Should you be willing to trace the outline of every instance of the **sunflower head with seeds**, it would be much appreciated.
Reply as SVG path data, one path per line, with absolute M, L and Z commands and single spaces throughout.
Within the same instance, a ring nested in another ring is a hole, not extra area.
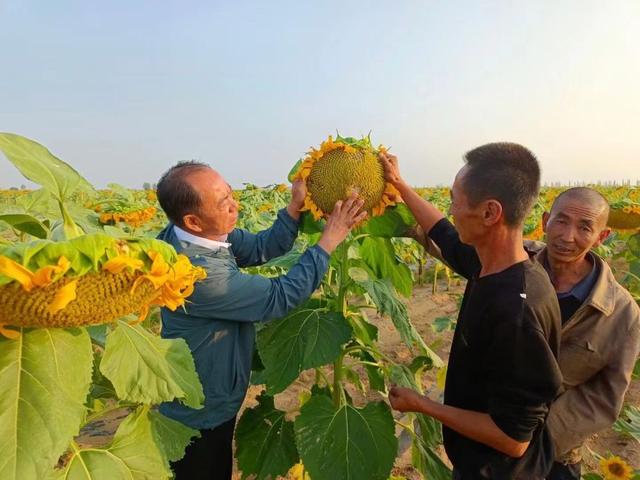
M 351 137 L 342 137 L 338 135 L 335 141 L 331 135 L 321 144 L 319 149 L 313 148 L 301 162 L 293 178 L 305 180 L 307 188 L 307 193 L 301 210 L 310 212 L 316 220 L 327 217 L 332 211 L 336 202 L 345 199 L 355 191 L 364 201 L 363 209 L 367 211 L 370 217 L 383 214 L 387 206 L 394 205 L 400 193 L 384 178 L 384 169 L 378 158 L 378 152 L 387 152 L 384 146 L 373 148 L 369 136 L 358 140 Z
M 19 336 L 19 332 L 6 327 L 77 327 L 111 322 L 122 316 L 137 312 L 140 321 L 144 319 L 151 306 L 162 306 L 174 310 L 183 305 L 194 289 L 194 283 L 207 275 L 202 268 L 193 266 L 186 256 L 177 254 L 173 248 L 162 241 L 149 239 L 129 240 L 118 240 L 103 234 L 89 234 L 64 242 L 42 240 L 0 248 L 0 334 L 12 338 Z
M 640 229 L 640 203 L 633 201 L 629 198 L 625 198 L 611 204 L 608 221 L 607 223 L 609 227 L 618 230 L 633 230 Z

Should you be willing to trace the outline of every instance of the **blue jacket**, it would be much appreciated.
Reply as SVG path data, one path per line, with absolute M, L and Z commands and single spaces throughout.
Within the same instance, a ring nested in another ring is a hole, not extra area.
M 231 247 L 214 251 L 201 246 L 178 240 L 171 223 L 157 237 L 172 245 L 177 252 L 188 256 L 193 264 L 204 267 L 208 278 L 196 284 L 194 292 L 187 300 L 184 310 L 180 308 L 173 312 L 165 308 L 161 308 L 162 338 L 184 338 L 192 353 L 205 396 L 205 407 L 198 410 L 187 407 L 176 401 L 160 405 L 161 413 L 195 429 L 211 429 L 233 418 L 237 413 L 244 399 L 248 387 L 255 339 L 254 323 L 282 317 L 305 301 L 319 285 L 327 270 L 329 255 L 319 246 L 310 247 L 286 275 L 274 278 L 242 273 L 238 268 L 259 265 L 290 250 L 298 233 L 298 224 L 284 209 L 279 211 L 276 221 L 269 229 L 255 234 L 239 229 L 233 230 L 228 237 Z

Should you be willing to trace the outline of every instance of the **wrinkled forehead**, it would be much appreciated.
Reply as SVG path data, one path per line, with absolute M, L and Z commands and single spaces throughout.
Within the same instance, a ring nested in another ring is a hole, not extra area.
M 605 213 L 605 206 L 599 203 L 583 199 L 569 195 L 564 195 L 555 201 L 550 212 L 552 216 L 564 216 L 578 220 L 588 220 L 593 222 L 598 221 L 606 222 Z

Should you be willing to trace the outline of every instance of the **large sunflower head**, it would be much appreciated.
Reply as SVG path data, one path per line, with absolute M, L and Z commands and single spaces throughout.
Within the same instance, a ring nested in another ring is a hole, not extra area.
M 192 266 L 188 258 L 175 252 L 171 246 L 158 240 L 145 239 L 124 241 L 101 234 L 90 234 L 64 242 L 39 241 L 15 245 L 0 249 L 0 333 L 10 337 L 16 336 L 17 331 L 3 328 L 7 325 L 18 327 L 72 327 L 106 323 L 128 314 L 138 313 L 140 320 L 144 318 L 150 306 L 159 305 L 174 310 L 184 304 L 185 300 L 193 291 L 194 282 L 207 276 L 202 268 Z
M 631 480 L 633 473 L 633 469 L 623 460 L 618 456 L 612 456 L 607 458 L 602 458 L 600 461 L 600 469 L 603 474 L 604 480 Z
M 610 227 L 617 230 L 631 230 L 640 229 L 640 204 L 639 204 L 628 199 L 625 199 L 609 205 L 611 207 L 607 224 Z
M 330 136 L 318 149 L 313 148 L 302 162 L 296 176 L 306 181 L 307 193 L 302 210 L 311 212 L 316 220 L 329 215 L 337 201 L 346 199 L 352 192 L 356 192 L 364 201 L 364 209 L 372 216 L 382 215 L 386 207 L 394 204 L 399 193 L 391 184 L 385 181 L 383 168 L 378 158 L 378 153 L 385 150 L 383 145 L 374 150 L 368 137 L 357 140 L 351 137 L 345 138 L 338 136 L 336 141 Z

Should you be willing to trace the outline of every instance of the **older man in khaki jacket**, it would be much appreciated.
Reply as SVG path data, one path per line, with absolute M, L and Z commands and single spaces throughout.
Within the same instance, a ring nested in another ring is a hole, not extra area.
M 525 241 L 525 247 L 546 269 L 557 293 L 562 315 L 561 345 L 559 355 L 560 368 L 563 375 L 563 391 L 552 405 L 547 421 L 547 426 L 555 446 L 556 462 L 547 480 L 581 479 L 581 446 L 591 435 L 612 425 L 619 415 L 640 348 L 640 309 L 629 293 L 616 281 L 608 264 L 590 250 L 605 241 L 610 232 L 606 225 L 609 209 L 607 201 L 593 189 L 579 187 L 567 190 L 556 198 L 550 212 L 543 215 L 543 225 L 548 243 Z M 432 255 L 441 258 L 437 248 L 419 229 L 410 235 L 423 244 Z
M 640 309 L 629 293 L 615 279 L 607 263 L 590 250 L 600 245 L 610 232 L 606 225 L 609 209 L 607 201 L 593 189 L 580 187 L 567 190 L 557 197 L 550 212 L 543 215 L 543 227 L 546 234 L 546 245 L 536 241 L 526 245 L 546 269 L 557 292 L 562 315 L 562 332 L 559 362 L 563 377 L 564 390 L 551 407 L 548 419 L 548 428 L 555 445 L 556 462 L 548 480 L 580 479 L 581 447 L 585 440 L 593 434 L 612 425 L 619 415 L 640 348 Z

